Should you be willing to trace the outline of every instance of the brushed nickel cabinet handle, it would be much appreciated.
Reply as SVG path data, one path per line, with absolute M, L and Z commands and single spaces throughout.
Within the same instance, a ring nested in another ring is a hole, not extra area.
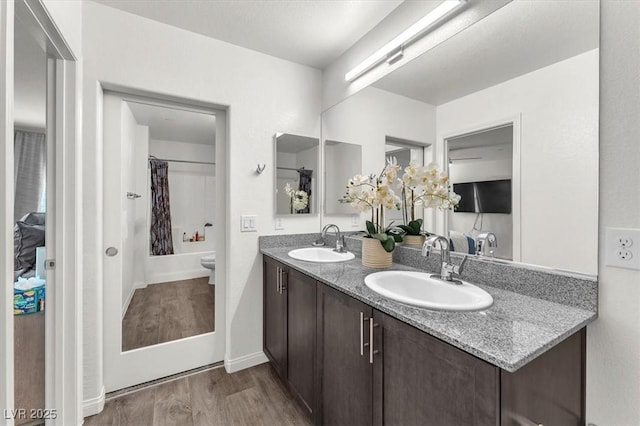
M 361 311 L 360 314 L 360 355 L 364 357 L 364 312 Z
M 284 293 L 287 289 L 286 279 L 287 277 L 287 271 L 283 269 L 281 271 L 281 284 L 280 289 L 281 287 L 281 293 Z
M 364 352 L 366 347 L 369 346 L 369 342 L 365 343 L 364 340 L 364 336 L 365 332 L 364 327 L 364 322 L 366 321 L 370 321 L 371 319 L 367 317 L 364 316 L 364 312 L 360 312 L 360 355 L 364 357 Z
M 378 350 L 374 350 L 374 328 L 379 326 L 379 324 L 374 324 L 374 321 L 372 316 L 369 320 L 369 354 L 369 360 L 370 364 L 374 364 L 374 354 L 378 353 L 379 351 Z
M 281 277 L 281 268 L 279 267 L 277 267 L 277 281 L 276 279 L 277 287 L 277 292 L 280 293 Z

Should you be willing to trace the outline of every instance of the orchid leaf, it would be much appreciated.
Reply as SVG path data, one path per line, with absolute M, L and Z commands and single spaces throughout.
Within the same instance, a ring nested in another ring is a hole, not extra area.
M 390 236 L 384 233 L 379 233 L 372 235 L 372 237 L 378 239 L 381 243 L 381 244 L 385 251 L 390 252 L 394 251 L 395 245 L 395 240 L 393 236 Z
M 377 230 L 373 222 L 367 220 L 366 222 L 366 226 L 368 234 L 373 237 L 376 233 L 377 235 Z

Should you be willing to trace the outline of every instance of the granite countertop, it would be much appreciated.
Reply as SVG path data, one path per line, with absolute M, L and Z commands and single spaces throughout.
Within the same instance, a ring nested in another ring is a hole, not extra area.
M 369 289 L 363 281 L 366 275 L 380 270 L 363 267 L 359 257 L 347 262 L 337 263 L 311 263 L 290 258 L 287 253 L 295 247 L 284 247 L 260 248 L 262 253 L 350 296 L 448 343 L 509 372 L 515 371 L 585 326 L 597 317 L 597 312 L 570 306 L 486 285 L 473 283 L 488 292 L 494 299 L 493 305 L 485 310 L 470 312 L 457 312 L 437 311 L 407 305 L 384 297 Z M 390 270 L 425 271 L 394 262 Z

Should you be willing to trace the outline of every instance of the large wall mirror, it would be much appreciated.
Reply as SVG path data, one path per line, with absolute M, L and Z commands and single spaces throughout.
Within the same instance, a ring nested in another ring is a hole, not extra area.
M 474 240 L 480 233 L 493 232 L 499 245 L 490 254 L 496 258 L 589 274 L 597 274 L 598 175 L 599 7 L 596 1 L 564 2 L 510 2 L 490 15 L 347 99 L 322 113 L 322 138 L 355 141 L 363 146 L 363 173 L 377 172 L 383 165 L 384 152 L 390 137 L 410 141 L 425 148 L 424 162 L 434 161 L 449 174 L 455 191 L 463 197 L 456 212 L 424 211 L 426 231 L 449 236 L 456 251 L 472 252 L 472 244 L 455 247 L 455 241 L 467 236 Z
M 325 140 L 324 145 L 324 151 L 325 215 L 350 215 L 354 213 L 349 205 L 342 202 L 345 192 L 346 182 L 356 174 L 361 172 L 362 166 L 362 146 L 355 144 L 329 140 Z
M 319 158 L 319 139 L 315 138 L 285 133 L 277 133 L 274 138 L 276 166 L 275 171 L 275 212 L 276 216 L 289 215 L 312 215 L 317 213 L 318 176 Z

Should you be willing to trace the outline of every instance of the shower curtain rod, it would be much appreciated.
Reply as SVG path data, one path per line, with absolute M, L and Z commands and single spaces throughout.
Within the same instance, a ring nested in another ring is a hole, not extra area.
M 294 168 L 280 167 L 276 167 L 277 169 L 282 170 L 287 170 L 301 172 L 299 171 L 307 170 L 304 167 L 300 168 Z
M 171 162 L 183 163 L 198 164 L 216 165 L 216 163 L 214 162 L 191 161 L 187 160 L 180 160 L 164 159 L 158 158 L 154 156 L 149 156 L 149 159 L 154 159 L 162 161 Z

